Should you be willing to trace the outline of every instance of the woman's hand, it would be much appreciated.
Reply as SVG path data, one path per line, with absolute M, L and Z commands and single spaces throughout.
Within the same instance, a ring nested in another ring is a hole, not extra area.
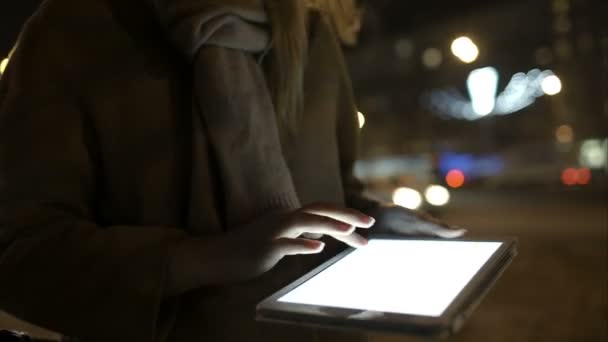
M 232 268 L 238 273 L 237 277 L 243 279 L 258 276 L 274 267 L 283 257 L 292 255 L 320 253 L 324 247 L 323 242 L 307 238 L 309 236 L 327 235 L 354 247 L 361 247 L 367 244 L 367 240 L 354 231 L 358 228 L 370 228 L 376 221 L 371 217 L 354 210 L 326 204 L 314 204 L 287 214 L 274 215 L 257 221 L 229 232 L 224 238 L 224 242 L 228 244 L 227 249 L 231 251 Z
M 377 224 L 373 227 L 373 232 L 381 234 L 413 235 L 434 236 L 442 238 L 458 238 L 463 236 L 468 231 L 447 224 L 433 217 L 426 213 L 412 210 L 403 207 L 390 204 L 383 204 L 375 211 L 374 215 L 377 220 Z
M 176 295 L 204 286 L 222 284 L 250 279 L 269 271 L 283 258 L 291 255 L 320 253 L 324 247 L 323 242 L 303 237 L 303 235 L 327 235 L 354 247 L 360 247 L 367 244 L 367 240 L 354 231 L 358 228 L 370 228 L 376 221 L 371 217 L 354 210 L 331 205 L 315 204 L 289 213 L 269 216 L 240 227 L 235 228 L 224 234 L 208 238 L 186 238 L 177 245 L 172 254 L 165 293 L 166 297 Z

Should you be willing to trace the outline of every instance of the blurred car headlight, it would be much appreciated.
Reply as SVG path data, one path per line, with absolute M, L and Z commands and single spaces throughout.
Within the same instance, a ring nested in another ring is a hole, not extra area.
M 448 189 L 440 185 L 429 185 L 425 191 L 425 198 L 428 203 L 434 206 L 443 206 L 449 203 L 450 199 L 450 194 Z
M 397 205 L 410 209 L 414 210 L 419 208 L 422 204 L 423 200 L 421 194 L 417 190 L 410 188 L 405 187 L 401 187 L 396 189 L 393 194 L 393 202 Z

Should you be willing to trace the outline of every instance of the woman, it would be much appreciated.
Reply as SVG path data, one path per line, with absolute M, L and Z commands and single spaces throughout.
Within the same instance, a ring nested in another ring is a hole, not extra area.
M 309 11 L 297 0 L 131 0 L 47 0 L 26 25 L 2 81 L 0 98 L 0 307 L 16 316 L 85 341 L 241 341 L 254 339 L 304 341 L 335 339 L 315 330 L 258 324 L 253 321 L 254 304 L 332 254 L 332 238 L 322 242 L 311 238 L 325 235 L 358 247 L 366 242 L 354 228 L 369 228 L 377 218 L 376 227 L 399 233 L 423 233 L 449 237 L 461 235 L 404 209 L 383 206 L 362 197 L 362 185 L 352 176 L 357 129 L 353 97 L 339 45 L 329 18 L 339 14 Z M 258 198 L 268 198 L 266 193 L 248 192 L 249 185 L 263 187 L 250 179 L 269 182 L 277 170 L 279 194 L 286 189 L 300 203 L 332 203 L 302 206 L 259 205 Z M 219 116 L 209 109 L 225 109 L 232 116 L 253 106 L 268 126 L 260 126 L 256 116 L 241 113 L 249 125 L 231 119 L 223 126 L 210 121 Z M 259 158 L 266 150 L 278 169 L 264 169 Z M 263 148 L 251 157 L 249 143 Z M 228 127 L 225 134 L 239 133 L 227 139 L 217 128 Z M 299 256 L 280 259 L 296 254 L 317 254 L 319 258 Z M 347 336 L 348 341 L 364 336 Z

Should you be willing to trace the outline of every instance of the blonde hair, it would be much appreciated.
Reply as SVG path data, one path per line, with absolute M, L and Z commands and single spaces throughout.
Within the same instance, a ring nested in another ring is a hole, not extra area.
M 341 42 L 346 45 L 355 45 L 357 42 L 357 37 L 361 28 L 363 11 L 358 5 L 358 0 L 307 0 L 309 8 L 313 8 L 326 13 L 330 19 L 336 33 Z
M 307 29 L 307 13 L 306 2 L 301 0 L 266 0 L 266 6 L 271 20 L 273 45 L 270 57 L 269 84 L 278 118 L 279 124 L 285 128 L 290 133 L 295 133 L 299 119 L 303 109 L 303 95 L 305 62 L 308 44 Z
M 269 72 L 269 85 L 280 125 L 287 129 L 287 133 L 294 133 L 303 110 L 304 84 L 304 74 L 308 45 L 307 21 L 309 9 L 325 12 L 329 17 L 339 38 L 344 44 L 351 45 L 355 43 L 352 37 L 356 35 L 360 27 L 360 18 L 361 12 L 356 5 L 356 0 L 265 0 L 266 7 L 271 21 L 273 45 L 270 57 Z

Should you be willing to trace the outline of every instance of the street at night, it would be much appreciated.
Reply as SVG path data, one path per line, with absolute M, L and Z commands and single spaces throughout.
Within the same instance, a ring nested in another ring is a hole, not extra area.
M 449 221 L 469 229 L 472 237 L 488 238 L 506 236 L 517 237 L 519 254 L 510 267 L 483 301 L 460 333 L 449 341 L 503 342 L 520 341 L 530 342 L 579 341 L 606 341 L 607 336 L 608 256 L 607 242 L 608 226 L 608 200 L 600 194 L 581 193 L 574 191 L 564 191 L 551 193 L 513 194 L 464 192 L 456 195 L 455 201 L 469 203 L 463 207 L 446 209 L 442 217 Z M 417 340 L 394 336 L 373 335 L 373 342 L 391 342 Z

